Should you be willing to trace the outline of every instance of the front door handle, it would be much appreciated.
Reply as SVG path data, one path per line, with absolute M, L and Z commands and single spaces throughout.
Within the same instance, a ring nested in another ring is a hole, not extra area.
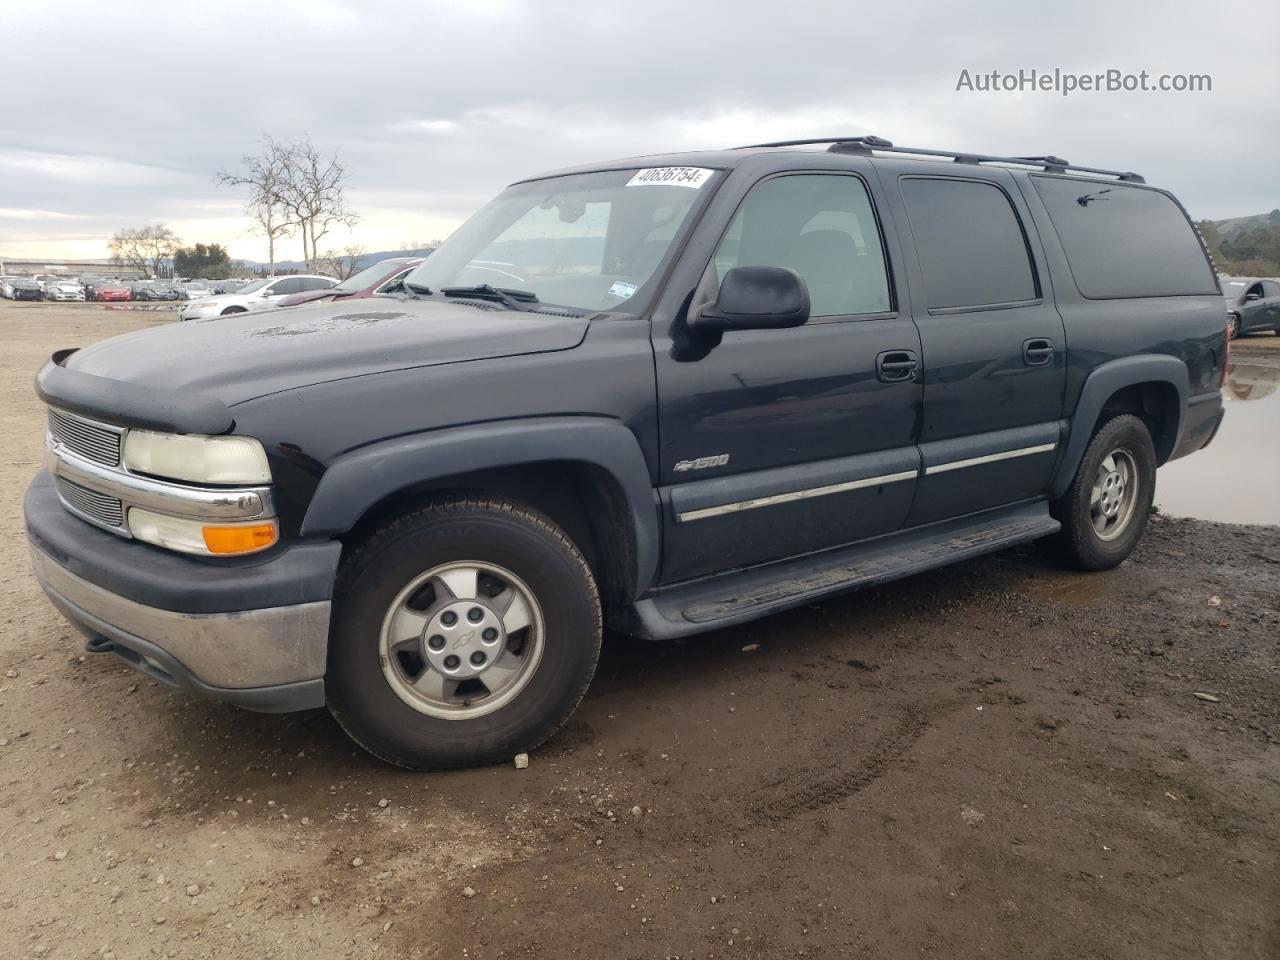
M 1022 352 L 1024 363 L 1029 366 L 1045 365 L 1051 362 L 1054 356 L 1055 350 L 1052 340 L 1045 338 L 1032 338 L 1024 341 Z
M 911 382 L 916 380 L 919 366 L 919 361 L 915 352 L 908 350 L 890 350 L 879 353 L 876 358 L 876 368 L 877 376 L 880 381 L 888 383 Z

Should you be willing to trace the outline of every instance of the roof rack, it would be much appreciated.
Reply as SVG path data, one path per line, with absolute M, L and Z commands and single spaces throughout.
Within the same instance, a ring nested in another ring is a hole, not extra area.
M 1145 183 L 1145 179 L 1135 172 L 1117 171 L 1076 165 L 1056 156 L 1040 156 L 1010 157 L 895 146 L 891 141 L 875 136 L 859 136 L 798 139 L 746 145 L 735 149 L 767 148 L 827 144 L 830 152 L 870 154 L 874 151 L 889 152 L 908 155 L 948 158 L 957 163 L 989 163 L 1039 167 L 1049 173 L 1064 173 L 1068 171 L 1115 178 L 1124 182 Z

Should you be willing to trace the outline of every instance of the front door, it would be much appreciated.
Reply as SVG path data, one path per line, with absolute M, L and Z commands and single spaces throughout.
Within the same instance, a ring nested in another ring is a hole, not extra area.
M 916 255 L 912 275 L 914 317 L 922 340 L 924 376 L 924 418 L 920 441 L 923 473 L 907 523 L 910 527 L 1043 495 L 1048 489 L 1061 434 L 1066 352 L 1064 325 L 1050 295 L 1040 285 L 1048 272 L 1028 241 L 1024 224 L 1030 220 L 1009 172 L 992 170 L 966 177 L 902 175 L 897 180 Z
M 675 328 L 654 330 L 659 407 L 662 500 L 665 513 L 663 582 L 669 583 L 800 554 L 896 530 L 908 513 L 920 461 L 915 441 L 922 403 L 918 376 L 919 338 L 886 269 L 885 245 L 866 180 L 852 172 L 773 175 L 756 183 L 738 206 L 707 265 L 699 291 L 714 290 L 729 268 L 753 264 L 794 268 L 808 284 L 812 317 L 805 326 L 784 330 L 728 331 L 718 343 L 689 341 Z

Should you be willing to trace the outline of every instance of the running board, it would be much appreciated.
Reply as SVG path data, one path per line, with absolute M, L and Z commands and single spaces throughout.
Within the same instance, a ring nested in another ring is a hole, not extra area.
M 874 585 L 925 571 L 1055 533 L 1062 526 L 1050 516 L 1046 501 L 1036 501 L 924 526 L 817 554 L 745 569 L 688 584 L 679 585 L 637 602 L 633 607 L 634 634 L 656 640 L 680 637 L 730 626 L 794 607 L 840 591 Z

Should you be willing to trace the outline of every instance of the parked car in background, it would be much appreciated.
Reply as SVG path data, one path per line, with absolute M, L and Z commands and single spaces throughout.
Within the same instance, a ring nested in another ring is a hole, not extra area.
M 4 276 L 0 278 L 0 298 L 7 299 L 12 299 L 12 283 L 16 278 Z
M 86 298 L 84 287 L 75 279 L 66 278 L 47 282 L 44 289 L 44 299 L 59 302 L 84 302 Z
M 42 293 L 50 282 L 55 282 L 66 278 L 57 275 L 45 274 L 38 274 L 30 277 L 38 286 Z
M 217 281 L 213 286 L 213 291 L 215 295 L 223 295 L 237 292 L 245 286 L 247 286 L 250 281 L 238 279 L 228 279 Z
M 311 302 L 330 301 L 337 299 L 359 299 L 392 292 L 399 288 L 402 279 L 425 258 L 389 258 L 365 269 L 331 287 L 311 290 L 285 297 L 275 304 L 280 307 L 289 307 Z
M 272 307 L 279 298 L 313 290 L 329 289 L 337 284 L 333 278 L 316 275 L 297 275 L 284 277 L 266 278 L 252 283 L 233 294 L 194 301 L 183 307 L 179 314 L 179 320 L 206 319 L 217 316 L 254 311 Z
M 188 300 L 194 300 L 209 297 L 214 294 L 213 288 L 206 281 L 191 281 L 180 285 L 181 299 Z
M 134 301 L 169 301 L 181 299 L 181 295 L 176 285 L 169 281 L 161 280 L 151 280 L 138 282 L 132 285 L 133 297 Z
M 112 281 L 107 281 L 95 287 L 95 301 L 129 301 L 133 299 L 132 290 L 128 284 Z
M 1280 280 L 1264 278 L 1246 278 L 1222 277 L 1220 283 L 1227 305 L 1232 338 L 1252 333 L 1270 331 L 1280 335 Z
M 41 300 L 43 296 L 43 290 L 39 283 L 32 278 L 13 278 L 11 282 L 12 292 L 11 299 L 35 301 Z
M 85 297 L 87 301 L 92 301 L 96 299 L 96 291 L 99 286 L 107 281 L 104 278 L 94 275 L 89 275 L 79 278 L 85 293 Z

